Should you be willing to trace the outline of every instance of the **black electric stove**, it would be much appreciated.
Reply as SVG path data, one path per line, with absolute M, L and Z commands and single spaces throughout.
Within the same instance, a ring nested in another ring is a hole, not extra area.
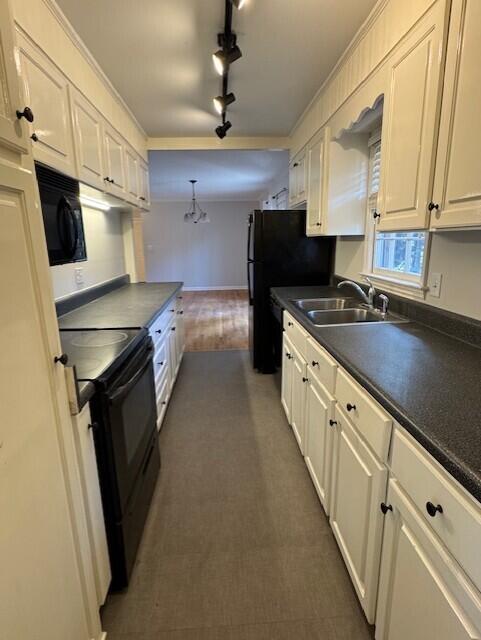
M 157 415 L 153 364 L 153 345 L 147 329 L 95 330 L 70 330 L 60 332 L 63 350 L 69 356 L 69 363 L 75 366 L 78 380 L 92 381 L 97 388 L 90 405 L 96 452 L 112 574 L 112 591 L 126 588 L 132 570 L 160 467 L 160 457 L 156 427 Z

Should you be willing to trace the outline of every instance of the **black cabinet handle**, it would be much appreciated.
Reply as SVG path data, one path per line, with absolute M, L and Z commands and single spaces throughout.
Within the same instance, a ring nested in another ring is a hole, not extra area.
M 356 410 L 356 405 L 353 405 L 349 403 L 347 403 L 346 406 L 347 411 L 349 412 L 353 410 Z
M 288 326 L 290 327 L 294 325 L 293 324 L 292 322 L 288 322 Z
M 380 506 L 380 508 L 383 514 L 386 515 L 387 512 L 390 511 L 392 512 L 393 510 L 392 505 L 387 505 L 386 503 L 382 502 Z
M 65 366 L 68 362 L 68 355 L 65 353 L 64 353 L 59 356 L 55 356 L 54 361 L 56 363 L 60 363 Z
M 309 380 L 307 377 L 303 377 L 302 380 L 305 384 L 306 383 L 310 381 Z
M 142 201 L 146 201 L 146 198 L 142 196 L 141 196 L 138 198 Z
M 183 298 L 183 296 L 177 296 L 177 299 L 182 300 Z
M 175 331 L 176 329 L 176 327 L 172 327 L 171 330 L 171 331 Z
M 299 166 L 299 165 L 296 161 L 293 165 L 293 168 L 295 168 Z
M 162 405 L 166 405 L 167 404 L 167 400 L 166 402 L 165 400 L 161 402 Z
M 17 110 L 16 111 L 16 115 L 18 119 L 25 118 L 31 124 L 34 120 L 34 115 L 32 111 L 29 107 L 25 107 L 23 111 Z
M 313 367 L 315 366 L 319 366 L 319 362 L 313 361 L 311 362 L 313 363 L 311 363 Z
M 38 141 L 38 137 L 36 133 L 31 133 L 33 134 L 29 137 L 33 140 L 32 141 L 36 142 Z
M 428 205 L 428 210 L 430 211 L 435 210 L 439 210 L 439 204 L 432 202 L 431 201 Z
M 163 366 L 164 362 L 165 361 L 162 361 L 158 363 L 159 366 Z
M 99 423 L 97 422 L 93 422 L 88 425 L 88 429 L 94 431 L 96 431 L 98 429 L 99 425 Z
M 180 315 L 182 315 L 185 313 L 183 312 L 185 311 L 182 310 L 178 311 L 179 316 Z
M 374 211 L 373 216 L 374 220 L 381 217 L 381 214 L 376 211 Z
M 443 513 L 443 509 L 441 505 L 435 505 L 431 502 L 429 500 L 426 504 L 426 508 L 427 512 L 431 517 L 435 517 L 438 512 L 441 514 Z
M 285 354 L 288 359 L 292 359 L 292 355 L 288 352 L 285 353 Z
M 175 312 L 175 309 L 170 309 L 169 311 L 173 313 Z
M 329 425 L 332 427 L 336 426 L 338 424 L 337 421 L 330 419 L 329 421 Z
M 156 330 L 157 335 L 158 334 L 160 334 L 163 332 L 161 331 L 163 330 L 160 329 Z
M 318 222 L 317 221 L 316 226 L 320 227 L 322 225 L 320 224 L 322 223 Z

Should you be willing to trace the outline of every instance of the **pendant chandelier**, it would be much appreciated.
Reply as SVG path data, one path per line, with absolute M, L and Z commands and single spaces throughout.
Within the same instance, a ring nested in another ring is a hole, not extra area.
M 203 211 L 197 201 L 195 194 L 195 185 L 198 181 L 193 179 L 188 181 L 192 184 L 192 200 L 190 210 L 184 214 L 184 222 L 202 223 L 206 223 L 210 222 L 208 215 L 205 211 Z

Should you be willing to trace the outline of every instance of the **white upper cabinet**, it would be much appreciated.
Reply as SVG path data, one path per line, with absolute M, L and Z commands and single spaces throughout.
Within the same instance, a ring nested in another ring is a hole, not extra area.
M 332 139 L 329 127 L 326 127 L 323 132 L 317 135 L 308 147 L 308 170 L 306 235 L 310 236 L 327 235 L 331 236 L 344 235 L 364 235 L 365 226 L 368 167 L 368 148 L 366 135 L 354 133 L 345 133 L 337 139 Z
M 80 180 L 92 186 L 103 190 L 105 186 L 104 179 L 105 175 L 103 162 L 102 145 L 103 140 L 101 116 L 91 104 L 75 89 L 71 87 L 71 95 L 72 117 L 74 125 L 74 134 L 78 176 Z
M 139 158 L 138 166 L 139 186 L 139 203 L 141 208 L 146 209 L 150 209 L 150 198 L 149 175 L 148 164 L 144 160 Z
M 431 214 L 431 228 L 481 226 L 481 129 L 479 122 L 481 103 L 481 88 L 479 64 L 481 53 L 481 3 L 477 0 L 455 0 L 453 3 L 449 36 L 442 108 L 433 197 L 434 208 Z
M 137 204 L 139 196 L 139 174 L 138 167 L 139 161 L 136 152 L 128 146 L 125 146 L 125 156 L 126 190 L 126 198 L 131 202 Z
M 8 2 L 0 2 L 0 84 L 2 91 L 0 102 L 0 143 L 24 154 L 29 149 L 27 120 L 23 117 L 19 118 L 17 112 L 22 113 L 27 105 L 21 98 L 17 72 L 14 57 L 13 26 Z M 29 115 L 27 110 L 26 115 Z
M 69 88 L 67 80 L 52 62 L 36 47 L 27 40 L 21 33 L 17 33 L 17 42 L 19 49 L 21 72 L 25 103 L 30 107 L 34 115 L 34 121 L 30 126 L 33 142 L 33 154 L 35 159 L 70 176 L 76 176 L 72 129 L 69 100 Z
M 306 153 L 306 150 L 301 150 L 293 159 L 289 167 L 289 206 L 297 206 L 306 201 L 307 193 Z
M 437 121 L 439 110 L 446 5 L 439 1 L 430 13 L 420 22 L 390 62 L 389 83 L 384 100 L 381 155 L 382 159 L 380 188 L 378 200 L 379 230 L 421 229 L 429 227 L 429 204 L 431 200 L 435 145 L 437 133 Z
M 120 135 L 109 125 L 105 122 L 104 129 L 104 165 L 106 174 L 104 178 L 106 190 L 114 195 L 121 197 L 125 196 L 125 176 L 124 153 L 124 144 Z

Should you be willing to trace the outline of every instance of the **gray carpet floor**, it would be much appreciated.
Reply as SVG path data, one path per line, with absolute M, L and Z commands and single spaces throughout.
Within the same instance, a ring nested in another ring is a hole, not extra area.
M 131 582 L 127 592 L 109 597 L 101 616 L 110 640 L 368 640 L 374 636 L 366 623 L 334 539 L 281 406 L 279 392 L 274 377 L 253 373 L 246 351 L 186 353 L 160 436 L 162 468 Z

